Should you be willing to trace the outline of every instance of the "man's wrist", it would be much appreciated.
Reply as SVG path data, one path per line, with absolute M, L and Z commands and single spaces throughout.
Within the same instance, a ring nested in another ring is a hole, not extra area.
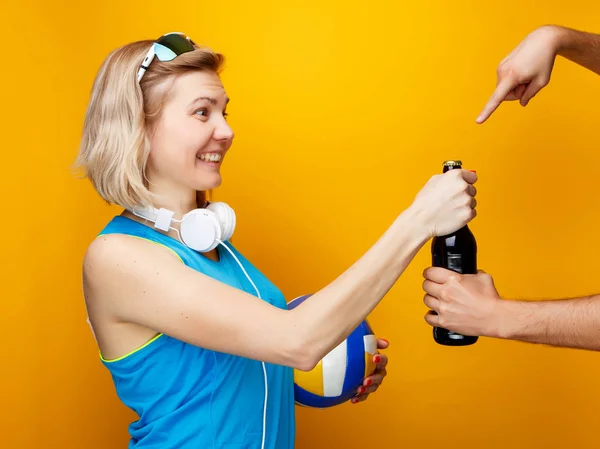
M 519 308 L 522 304 L 517 301 L 498 299 L 496 302 L 492 316 L 486 330 L 486 335 L 493 338 L 508 339 L 513 339 L 519 333 L 518 329 L 520 325 L 519 314 Z
M 572 35 L 573 31 L 567 28 L 561 26 L 555 25 L 547 25 L 542 27 L 548 34 L 548 38 L 549 44 L 551 49 L 555 55 L 560 55 L 563 51 L 568 49 L 572 42 Z

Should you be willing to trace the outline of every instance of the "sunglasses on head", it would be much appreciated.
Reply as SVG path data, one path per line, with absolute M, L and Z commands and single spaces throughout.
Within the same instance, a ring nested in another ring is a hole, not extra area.
M 162 62 L 170 61 L 174 59 L 178 56 L 184 53 L 189 52 L 194 50 L 196 45 L 189 37 L 182 33 L 172 32 L 162 36 L 155 41 L 149 50 L 141 65 L 137 75 L 138 82 L 139 82 L 155 57 Z

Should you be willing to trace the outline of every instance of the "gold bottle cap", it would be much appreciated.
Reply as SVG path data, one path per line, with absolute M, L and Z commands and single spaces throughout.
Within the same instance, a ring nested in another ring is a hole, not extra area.
M 458 160 L 446 160 L 443 165 L 446 167 L 462 166 L 462 161 Z

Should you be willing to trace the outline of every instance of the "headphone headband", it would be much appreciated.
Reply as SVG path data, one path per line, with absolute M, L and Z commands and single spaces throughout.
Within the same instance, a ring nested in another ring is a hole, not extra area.
M 166 232 L 170 229 L 170 225 L 173 220 L 174 212 L 164 208 L 157 209 L 153 207 L 146 208 L 140 207 L 135 207 L 131 212 L 140 217 L 150 221 L 154 223 L 154 227 L 161 230 Z

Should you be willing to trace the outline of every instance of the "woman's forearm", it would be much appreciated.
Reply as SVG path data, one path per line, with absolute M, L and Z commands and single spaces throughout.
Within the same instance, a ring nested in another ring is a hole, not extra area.
M 418 210 L 410 208 L 401 214 L 384 234 L 361 258 L 335 280 L 317 293 L 308 301 L 298 306 L 295 319 L 296 326 L 305 332 L 301 339 L 305 349 L 311 353 L 309 359 L 316 363 L 333 347 L 340 343 L 378 304 L 398 279 L 422 246 L 429 238 L 420 219 Z

